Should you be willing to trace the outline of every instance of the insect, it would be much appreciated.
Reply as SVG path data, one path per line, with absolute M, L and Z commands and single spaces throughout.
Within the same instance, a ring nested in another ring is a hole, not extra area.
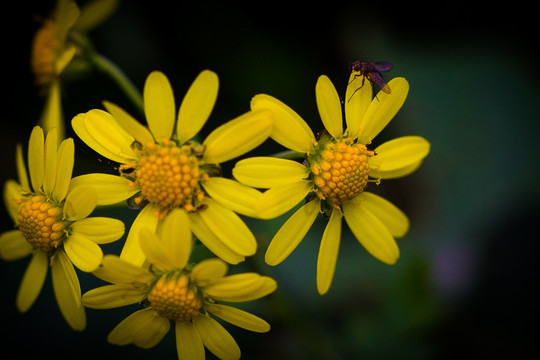
M 391 90 L 387 83 L 385 82 L 381 73 L 387 72 L 392 69 L 393 65 L 388 62 L 377 61 L 379 62 L 361 62 L 357 60 L 353 62 L 352 69 L 355 72 L 359 72 L 359 74 L 354 76 L 363 76 L 362 83 L 360 87 L 354 91 L 355 92 L 363 86 L 366 78 L 372 83 L 374 83 L 384 92 L 390 94 Z

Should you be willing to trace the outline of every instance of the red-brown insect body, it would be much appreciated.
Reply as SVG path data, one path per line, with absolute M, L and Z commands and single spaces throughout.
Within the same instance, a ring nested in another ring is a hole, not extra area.
M 352 67 L 352 71 L 360 73 L 355 76 L 363 76 L 361 88 L 364 84 L 366 77 L 371 83 L 375 83 L 383 92 L 390 94 L 391 90 L 387 83 L 385 82 L 381 73 L 389 71 L 394 66 L 388 62 L 361 62 L 358 60 L 354 61 Z

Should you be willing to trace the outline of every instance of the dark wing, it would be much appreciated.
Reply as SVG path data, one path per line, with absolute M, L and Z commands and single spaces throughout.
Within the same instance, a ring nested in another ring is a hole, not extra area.
M 379 72 L 372 72 L 367 75 L 370 81 L 371 81 L 377 85 L 383 92 L 390 94 L 391 92 L 390 88 L 386 82 L 384 80 L 382 76 Z
M 386 72 L 392 69 L 393 65 L 392 64 L 388 62 L 379 61 L 377 62 L 372 62 L 372 63 L 376 70 L 380 72 Z

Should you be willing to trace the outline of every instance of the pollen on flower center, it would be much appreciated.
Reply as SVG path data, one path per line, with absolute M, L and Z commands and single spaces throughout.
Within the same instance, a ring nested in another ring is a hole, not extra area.
M 191 146 L 187 145 L 179 147 L 172 141 L 168 140 L 160 144 L 150 143 L 140 151 L 142 156 L 135 166 L 133 186 L 139 186 L 141 190 L 141 195 L 136 201 L 146 200 L 157 205 L 161 209 L 159 215 L 163 217 L 171 208 L 182 207 L 187 211 L 194 211 L 197 207 L 196 203 L 204 200 L 204 195 L 199 182 L 207 178 L 207 174 L 200 169 L 197 157 L 193 155 Z
M 47 201 L 44 195 L 36 195 L 26 199 L 18 211 L 18 219 L 19 227 L 23 235 L 30 244 L 39 249 L 46 252 L 56 248 L 65 233 L 66 222 L 62 221 L 63 213 L 61 208 Z
M 367 184 L 369 171 L 368 157 L 374 155 L 374 151 L 368 151 L 365 145 L 357 144 L 353 143 L 352 139 L 345 139 L 322 142 L 317 152 L 309 158 L 311 169 L 313 176 L 313 181 L 317 188 L 317 195 L 337 209 L 343 203 L 355 197 L 363 191 Z
M 189 283 L 188 276 L 181 274 L 179 278 L 173 279 L 167 279 L 165 275 L 159 279 L 150 291 L 148 295 L 148 299 L 151 304 L 152 309 L 162 316 L 171 320 L 184 322 L 189 320 L 198 315 L 202 302 L 196 287 L 191 287 Z

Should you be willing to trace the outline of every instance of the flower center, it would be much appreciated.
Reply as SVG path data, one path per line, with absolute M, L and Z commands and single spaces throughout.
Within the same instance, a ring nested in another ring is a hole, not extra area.
M 365 145 L 355 144 L 351 138 L 348 138 L 339 140 L 331 139 L 321 141 L 317 152 L 308 158 L 311 168 L 314 183 L 317 188 L 317 194 L 322 200 L 326 200 L 331 206 L 337 208 L 345 202 L 355 197 L 363 191 L 367 184 L 369 171 L 368 157 L 374 155 L 374 151 L 368 151 Z
M 178 147 L 173 141 L 167 140 L 160 144 L 150 143 L 141 150 L 141 157 L 137 164 L 125 165 L 120 170 L 128 169 L 134 167 L 134 180 L 133 185 L 141 188 L 141 195 L 134 200 L 139 204 L 143 199 L 159 206 L 160 210 L 158 216 L 164 216 L 170 210 L 177 207 L 182 207 L 187 211 L 195 211 L 198 205 L 204 198 L 204 193 L 199 183 L 208 178 L 206 172 L 200 169 L 197 157 L 193 154 L 193 148 L 189 145 Z
M 162 316 L 171 320 L 184 322 L 189 320 L 198 315 L 200 309 L 202 304 L 201 299 L 197 293 L 197 288 L 189 285 L 188 276 L 182 275 L 175 279 L 166 279 L 166 275 L 160 278 L 149 292 L 148 299 L 151 304 L 152 309 Z
M 31 65 L 35 76 L 36 85 L 42 85 L 51 81 L 55 75 L 55 63 L 60 45 L 57 36 L 57 26 L 53 21 L 47 20 L 39 30 L 35 34 L 32 47 Z
M 66 221 L 62 221 L 63 213 L 61 208 L 47 201 L 44 195 L 35 195 L 26 199 L 18 211 L 18 219 L 19 227 L 23 235 L 30 244 L 39 249 L 46 252 L 56 248 L 65 233 L 64 231 L 67 225 Z

